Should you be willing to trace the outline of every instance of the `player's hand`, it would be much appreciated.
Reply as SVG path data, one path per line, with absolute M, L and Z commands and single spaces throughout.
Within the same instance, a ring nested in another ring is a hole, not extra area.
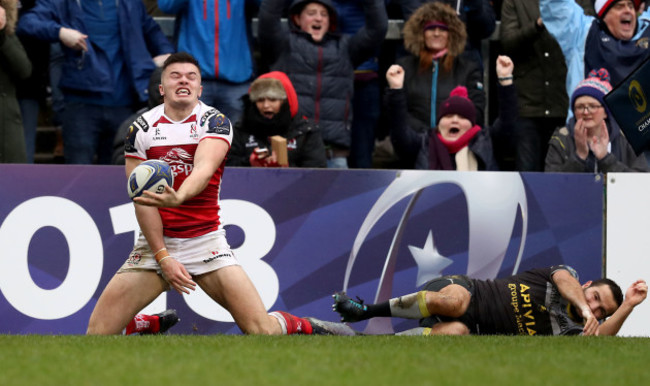
M 88 51 L 87 43 L 86 40 L 88 36 L 76 30 L 68 28 L 61 27 L 59 31 L 59 38 L 63 44 L 72 49 L 79 50 Z
M 632 284 L 627 290 L 625 294 L 625 301 L 633 307 L 635 307 L 646 299 L 648 291 L 648 286 L 645 280 L 639 279 Z
M 173 258 L 169 257 L 162 260 L 160 264 L 162 270 L 163 276 L 170 286 L 180 294 L 187 293 L 185 294 L 190 294 L 190 290 L 194 291 L 196 287 L 196 283 L 192 279 L 188 272 L 182 264 Z
M 593 335 L 599 335 L 599 323 L 588 306 L 586 306 L 581 309 L 581 315 L 584 321 L 583 334 L 588 336 Z
M 133 201 L 137 204 L 148 206 L 163 207 L 177 207 L 183 203 L 184 199 L 172 188 L 166 185 L 164 193 L 157 193 L 149 191 L 143 191 L 142 196 L 134 198 Z
M 386 73 L 386 77 L 388 84 L 391 89 L 399 89 L 403 88 L 405 73 L 404 69 L 399 65 L 395 64 L 390 66 Z

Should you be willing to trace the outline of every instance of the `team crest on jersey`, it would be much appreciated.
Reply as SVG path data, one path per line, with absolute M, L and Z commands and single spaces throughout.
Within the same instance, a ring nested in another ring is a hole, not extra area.
M 130 267 L 138 266 L 140 263 L 142 259 L 142 257 L 139 253 L 135 252 L 132 252 L 129 256 L 126 262 L 126 264 Z
M 649 38 L 645 37 L 640 39 L 635 43 L 637 47 L 639 47 L 643 49 L 648 49 L 649 45 Z
M 197 125 L 193 123 L 190 127 L 190 138 L 194 139 L 198 139 L 199 135 L 196 126 Z

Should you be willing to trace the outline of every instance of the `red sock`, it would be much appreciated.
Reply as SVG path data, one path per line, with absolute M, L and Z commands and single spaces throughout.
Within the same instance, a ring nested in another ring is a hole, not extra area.
M 159 332 L 160 329 L 159 316 L 155 315 L 137 314 L 131 321 L 127 326 L 125 334 L 130 335 L 135 333 L 146 334 L 153 334 Z
M 280 311 L 276 311 L 284 320 L 286 325 L 287 335 L 298 334 L 312 334 L 312 327 L 310 323 L 306 319 L 297 317 L 293 315 L 286 312 Z

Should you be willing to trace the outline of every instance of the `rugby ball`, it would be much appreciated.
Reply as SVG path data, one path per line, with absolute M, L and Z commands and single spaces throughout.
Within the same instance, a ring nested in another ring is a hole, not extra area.
M 173 181 L 174 181 L 172 169 L 168 163 L 160 160 L 148 160 L 141 163 L 133 169 L 128 179 L 127 186 L 127 190 L 128 194 L 131 199 L 141 196 L 143 191 L 151 191 L 159 194 L 164 192 L 166 186 L 173 187 Z

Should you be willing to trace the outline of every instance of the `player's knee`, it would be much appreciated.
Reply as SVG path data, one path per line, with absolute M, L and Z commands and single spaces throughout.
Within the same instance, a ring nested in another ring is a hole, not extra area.
M 469 305 L 470 299 L 470 294 L 466 289 L 455 284 L 454 287 L 450 286 L 437 293 L 434 297 L 434 307 L 429 307 L 429 309 L 435 311 L 432 313 L 457 318 L 463 315 L 466 311 Z
M 247 335 L 273 335 L 274 333 L 271 329 L 264 326 L 256 325 L 251 326 L 241 327 L 242 332 Z
M 238 324 L 243 333 L 249 335 L 274 335 L 279 334 L 281 330 L 279 326 L 275 320 L 263 319 L 259 320 L 253 320 Z
M 113 334 L 107 330 L 104 325 L 96 323 L 92 321 L 88 324 L 86 335 L 108 335 Z

